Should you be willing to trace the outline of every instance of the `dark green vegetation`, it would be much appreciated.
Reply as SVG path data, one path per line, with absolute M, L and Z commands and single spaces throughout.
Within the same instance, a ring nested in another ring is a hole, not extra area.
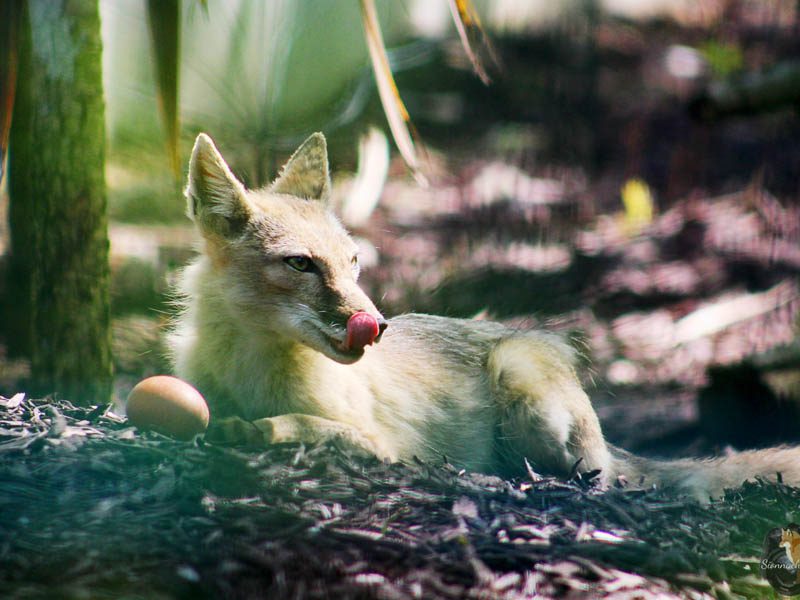
M 647 592 L 686 597 L 706 592 L 721 596 L 771 597 L 772 591 L 757 575 L 763 536 L 776 525 L 799 519 L 800 491 L 777 485 L 751 484 L 708 507 L 650 492 L 613 489 L 601 495 L 589 482 L 511 481 L 457 471 L 447 464 L 388 465 L 347 456 L 335 447 L 276 446 L 266 451 L 219 447 L 204 442 L 178 443 L 152 434 L 140 435 L 103 407 L 79 409 L 66 402 L 29 401 L 0 399 L 0 468 L 5 473 L 0 483 L 0 565 L 0 585 L 4 598 L 284 598 L 465 598 L 508 599 L 534 596 L 649 597 Z
M 109 401 L 112 384 L 110 331 L 108 243 L 104 167 L 105 135 L 99 12 L 97 2 L 78 0 L 46 1 L 27 3 L 20 36 L 19 77 L 10 143 L 9 180 L 11 239 L 6 324 L 9 351 L 30 359 L 30 390 L 48 393 L 57 390 L 61 395 L 86 403 Z

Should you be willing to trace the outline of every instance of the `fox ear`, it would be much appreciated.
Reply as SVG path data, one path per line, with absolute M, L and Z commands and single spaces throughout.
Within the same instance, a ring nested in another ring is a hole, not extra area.
M 246 198 L 244 186 L 233 174 L 209 136 L 201 132 L 196 139 L 189 165 L 188 183 L 185 194 L 187 199 L 187 213 L 206 237 L 211 236 L 229 237 L 240 231 L 250 217 L 251 212 Z
M 271 186 L 270 190 L 277 193 L 282 193 L 315 200 L 327 200 L 330 194 L 331 183 L 330 182 L 326 141 L 323 133 L 314 133 L 297 149 L 283 168 L 280 175 Z

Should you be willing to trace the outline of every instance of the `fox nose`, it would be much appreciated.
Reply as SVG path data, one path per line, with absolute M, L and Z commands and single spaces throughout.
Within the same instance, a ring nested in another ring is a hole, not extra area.
M 378 316 L 377 320 L 379 332 L 375 339 L 375 342 L 379 342 L 384 332 L 388 328 L 388 323 L 382 316 Z

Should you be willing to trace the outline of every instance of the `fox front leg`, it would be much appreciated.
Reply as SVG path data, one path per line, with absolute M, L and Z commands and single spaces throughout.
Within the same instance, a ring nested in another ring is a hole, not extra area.
M 331 441 L 362 454 L 390 460 L 394 459 L 359 430 L 347 424 L 316 416 L 300 414 L 288 414 L 279 416 L 247 421 L 239 417 L 230 417 L 222 419 L 212 426 L 209 437 L 213 440 L 229 443 L 242 443 L 253 446 L 263 446 L 280 443 L 297 442 L 315 444 Z

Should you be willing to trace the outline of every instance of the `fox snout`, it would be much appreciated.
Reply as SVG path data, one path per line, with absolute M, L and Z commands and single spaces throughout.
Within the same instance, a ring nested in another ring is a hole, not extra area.
M 388 325 L 385 319 L 381 316 L 376 317 L 364 311 L 359 311 L 352 315 L 348 320 L 346 330 L 346 335 L 345 350 L 349 351 L 354 350 L 361 350 L 367 346 L 379 341 L 383 333 Z
M 375 339 L 375 343 L 379 342 L 388 326 L 388 322 L 381 316 L 377 319 L 379 328 L 379 333 Z

